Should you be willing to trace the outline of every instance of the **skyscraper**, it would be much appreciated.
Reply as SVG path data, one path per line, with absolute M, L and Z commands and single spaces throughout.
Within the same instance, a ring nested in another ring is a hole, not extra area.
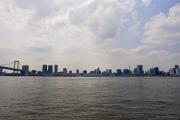
M 53 73 L 53 65 L 48 65 L 48 75 L 52 75 Z
M 57 75 L 58 73 L 58 65 L 55 65 L 54 68 L 54 74 Z
M 159 74 L 159 68 L 158 67 L 154 67 L 153 74 L 153 75 L 158 76 Z
M 122 74 L 122 73 L 121 69 L 117 69 L 116 76 L 121 76 Z
M 67 73 L 67 68 L 63 68 L 63 74 L 66 75 Z
M 47 70 L 48 69 L 47 65 L 43 65 L 42 68 L 42 74 L 45 75 L 48 73 Z
M 143 65 L 137 65 L 137 75 L 144 75 Z
M 85 76 L 87 74 L 87 70 L 84 70 L 83 73 Z
M 124 69 L 123 72 L 123 76 L 129 76 L 133 73 L 128 69 Z
M 175 65 L 175 69 L 179 69 L 179 65 Z
M 176 75 L 175 71 L 176 73 L 176 69 L 175 68 L 171 68 L 169 71 L 170 76 L 175 76 Z
M 79 73 L 79 69 L 76 69 L 76 73 L 78 76 Z
M 4 70 L 0 68 L 0 73 L 4 72 L 2 71 Z
M 22 67 L 22 71 L 29 72 L 29 66 L 27 65 L 23 65 Z
M 29 66 L 27 65 L 23 65 L 22 68 L 22 75 L 26 75 L 25 76 L 29 75 Z
M 175 65 L 175 72 L 176 76 L 180 76 L 180 70 L 179 65 Z
M 101 74 L 101 71 L 99 67 L 97 69 L 96 68 L 94 72 L 96 73 L 94 74 Z

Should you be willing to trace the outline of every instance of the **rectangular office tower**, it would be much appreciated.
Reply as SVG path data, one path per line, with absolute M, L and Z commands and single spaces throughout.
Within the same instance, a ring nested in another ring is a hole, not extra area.
M 67 73 L 67 68 L 63 68 L 63 75 L 66 75 Z
M 53 73 L 53 65 L 48 65 L 48 75 L 52 75 Z
M 57 75 L 58 73 L 58 65 L 54 65 L 54 74 Z
M 47 65 L 43 65 L 42 67 L 42 71 L 43 75 L 46 75 L 48 73 L 47 70 L 48 69 Z
M 30 72 L 29 71 L 29 66 L 27 65 L 23 65 L 22 67 L 22 71 Z
M 180 70 L 179 65 L 175 65 L 175 72 L 176 76 L 180 76 Z
M 137 71 L 139 75 L 143 75 L 144 74 L 143 65 L 137 65 Z
M 27 76 L 29 75 L 29 66 L 27 65 L 23 65 L 22 68 L 22 75 Z
M 3 74 L 3 69 L 0 68 L 0 76 L 4 75 Z
M 144 75 L 143 65 L 137 65 L 137 68 L 134 69 L 134 75 L 140 76 Z

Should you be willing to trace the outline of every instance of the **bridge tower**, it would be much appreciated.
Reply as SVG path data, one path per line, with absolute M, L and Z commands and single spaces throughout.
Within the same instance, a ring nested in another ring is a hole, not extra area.
M 21 62 L 17 61 L 14 61 L 14 69 L 17 69 L 19 70 L 19 63 Z M 14 70 L 13 73 L 17 73 L 18 75 L 18 73 L 19 72 Z

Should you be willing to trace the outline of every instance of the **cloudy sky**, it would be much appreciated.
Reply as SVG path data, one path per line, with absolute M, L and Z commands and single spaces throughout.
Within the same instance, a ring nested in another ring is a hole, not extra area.
M 103 69 L 108 68 L 116 69 L 117 68 L 128 68 L 129 65 L 133 67 L 138 64 L 144 64 L 146 68 L 153 66 L 160 66 L 161 68 L 166 70 L 176 64 L 180 64 L 180 0 L 0 0 L 0 64 L 10 63 L 14 60 L 20 60 L 21 64 L 29 64 L 31 69 L 41 69 L 41 64 L 59 64 L 60 67 L 67 67 L 73 70 L 77 68 L 90 70 L 99 66 Z

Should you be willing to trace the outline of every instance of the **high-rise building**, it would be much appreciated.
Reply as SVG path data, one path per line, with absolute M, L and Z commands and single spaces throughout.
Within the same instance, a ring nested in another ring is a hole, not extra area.
M 63 74 L 65 74 L 66 76 L 67 72 L 67 68 L 63 68 Z
M 137 65 L 137 75 L 144 75 L 143 65 Z
M 123 72 L 123 76 L 129 76 L 133 73 L 128 69 L 124 69 Z
M 134 75 L 138 75 L 137 68 L 134 68 L 133 73 Z
M 94 74 L 101 74 L 101 71 L 99 67 L 97 69 L 96 68 L 94 72 L 96 73 Z
M 4 70 L 0 68 L 0 73 L 4 72 L 2 71 Z
M 175 65 L 175 69 L 179 69 L 179 65 Z
M 175 67 L 170 69 L 169 72 L 170 76 L 180 76 L 180 70 L 179 65 L 175 65 Z
M 112 69 L 106 69 L 103 73 L 102 71 L 102 75 L 105 76 L 112 76 L 113 74 L 112 73 Z
M 27 65 L 23 65 L 22 67 L 22 71 L 29 72 L 29 66 Z
M 69 74 L 72 74 L 72 71 L 69 71 Z
M 180 76 L 180 70 L 179 65 L 175 65 L 175 72 L 176 76 Z
M 42 68 L 42 74 L 45 75 L 48 73 L 48 69 L 47 65 L 43 65 Z
M 148 74 L 146 75 L 153 76 L 159 76 L 160 74 L 160 72 L 159 67 L 153 67 L 155 68 L 150 68 L 149 71 L 145 72 Z
M 53 65 L 48 65 L 48 74 L 51 75 L 53 74 Z
M 79 69 L 76 69 L 76 74 L 79 74 Z
M 27 65 L 23 65 L 22 68 L 22 75 L 26 76 L 29 75 L 29 66 Z
M 58 65 L 55 65 L 54 68 L 54 74 L 57 75 L 58 73 Z
M 87 74 L 87 70 L 84 70 L 83 73 L 85 76 Z
M 160 72 L 158 67 L 154 67 L 153 71 L 153 75 L 158 76 Z
M 123 75 L 122 74 L 122 73 L 121 69 L 117 69 L 116 75 L 119 76 Z
M 175 71 L 176 73 L 175 68 L 171 68 L 169 71 L 170 76 L 175 76 L 176 75 Z
M 36 70 L 32 70 L 30 74 L 32 75 L 30 76 L 37 76 L 37 71 Z

